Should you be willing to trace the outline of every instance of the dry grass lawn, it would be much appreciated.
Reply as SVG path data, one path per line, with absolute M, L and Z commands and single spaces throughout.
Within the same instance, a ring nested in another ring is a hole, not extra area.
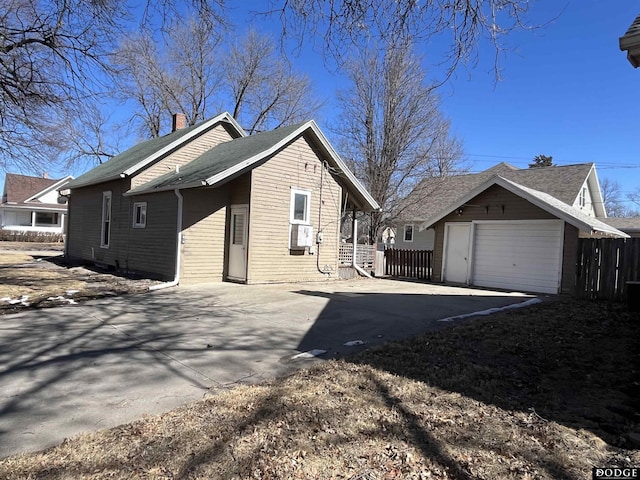
M 331 361 L 276 381 L 213 394 L 205 400 L 159 416 L 148 417 L 134 423 L 71 439 L 51 450 L 0 460 L 0 479 L 360 479 L 580 479 L 591 478 L 592 466 L 640 466 L 640 453 L 629 435 L 640 430 L 640 402 L 638 333 L 640 318 L 614 306 L 565 299 L 469 322 L 406 341 L 371 350 L 349 360 Z
M 61 263 L 61 257 L 41 258 L 18 252 L 9 252 L 0 250 L 0 314 L 13 313 L 25 308 L 37 308 L 68 304 L 70 300 L 79 301 L 107 294 L 120 294 L 146 291 L 149 285 L 156 282 L 145 280 L 133 280 L 80 267 L 68 268 Z

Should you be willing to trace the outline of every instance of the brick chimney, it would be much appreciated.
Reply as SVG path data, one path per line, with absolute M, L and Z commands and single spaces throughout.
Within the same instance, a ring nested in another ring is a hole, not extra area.
M 174 132 L 180 129 L 186 128 L 187 124 L 186 117 L 186 115 L 181 113 L 176 113 L 172 115 L 172 132 Z

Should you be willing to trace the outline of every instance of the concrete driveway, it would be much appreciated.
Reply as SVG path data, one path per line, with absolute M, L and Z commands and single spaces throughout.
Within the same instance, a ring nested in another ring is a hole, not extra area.
M 0 457 L 53 445 L 72 435 L 117 425 L 150 414 L 163 412 L 220 390 L 281 375 L 317 360 L 297 357 L 300 353 L 316 349 L 328 351 L 321 359 L 350 354 L 373 345 L 411 336 L 446 324 L 437 319 L 519 303 L 529 299 L 528 295 L 387 280 L 358 280 L 339 282 L 275 285 L 239 285 L 227 283 L 169 289 L 136 296 L 103 299 L 76 306 L 31 311 L 0 317 Z M 367 343 L 363 346 L 347 347 L 344 343 L 358 340 Z

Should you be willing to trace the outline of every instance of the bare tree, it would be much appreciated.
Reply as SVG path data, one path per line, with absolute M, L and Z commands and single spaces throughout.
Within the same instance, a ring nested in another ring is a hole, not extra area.
M 270 129 L 308 119 L 320 108 L 321 103 L 314 98 L 311 82 L 307 76 L 294 70 L 288 60 L 280 54 L 273 39 L 251 30 L 240 43 L 231 45 L 225 68 L 225 81 L 233 102 L 233 115 L 249 133 Z
M 621 196 L 621 185 L 616 181 L 604 177 L 600 183 L 601 192 L 605 209 L 608 217 L 622 217 L 626 216 L 626 208 L 623 203 Z
M 462 144 L 450 135 L 449 124 L 440 111 L 440 101 L 432 86 L 428 85 L 419 59 L 412 52 L 411 44 L 404 42 L 392 45 L 381 51 L 370 50 L 345 66 L 353 86 L 338 96 L 342 109 L 341 129 L 335 133 L 341 137 L 341 146 L 356 175 L 363 180 L 368 189 L 381 206 L 381 211 L 372 213 L 370 224 L 372 239 L 376 238 L 385 221 L 400 214 L 401 201 L 424 176 L 438 176 L 450 174 L 460 160 Z
M 22 170 L 41 171 L 42 165 L 58 160 L 68 144 L 60 135 L 74 113 L 97 101 L 96 96 L 109 88 L 105 78 L 110 69 L 109 60 L 116 39 L 121 32 L 158 22 L 162 25 L 167 25 L 177 18 L 174 3 L 167 0 L 144 3 L 145 9 L 141 19 L 131 16 L 126 3 L 112 0 L 0 0 L 0 160 L 5 168 L 15 168 Z M 196 13 L 210 26 L 223 19 L 223 0 L 193 0 L 185 6 Z M 70 157 L 67 151 L 63 157 Z
M 119 3 L 108 0 L 102 1 L 55 0 L 50 2 L 31 0 L 0 0 L 0 157 L 4 158 L 6 168 L 12 163 L 21 170 L 39 170 L 41 166 L 56 158 L 61 149 L 52 133 L 57 130 L 56 119 L 67 117 L 68 111 L 89 98 L 96 85 L 96 71 L 105 67 L 104 54 L 110 43 L 107 33 L 120 17 Z
M 529 0 L 338 0 L 328 2 L 321 0 L 271 0 L 272 9 L 269 13 L 279 15 L 282 21 L 284 34 L 303 42 L 307 35 L 323 37 L 324 50 L 340 63 L 349 45 L 365 45 L 371 41 L 385 41 L 391 38 L 413 39 L 417 42 L 436 44 L 442 42 L 447 45 L 442 62 L 447 66 L 447 79 L 460 63 L 473 63 L 477 61 L 479 44 L 487 41 L 494 48 L 495 56 L 494 62 L 496 78 L 499 79 L 499 55 L 505 50 L 504 39 L 512 31 L 538 28 L 527 23 L 526 16 L 530 4 Z
M 116 56 L 117 73 L 114 77 L 118 90 L 118 96 L 124 101 L 132 101 L 136 107 L 135 120 L 141 133 L 145 136 L 157 137 L 162 133 L 162 120 L 170 118 L 171 113 L 181 112 L 186 115 L 188 125 L 192 125 L 206 118 L 209 113 L 208 103 L 214 94 L 219 81 L 219 76 L 215 69 L 217 49 L 220 39 L 217 33 L 204 22 L 196 19 L 192 19 L 186 22 L 174 24 L 158 42 L 149 30 L 125 37 Z

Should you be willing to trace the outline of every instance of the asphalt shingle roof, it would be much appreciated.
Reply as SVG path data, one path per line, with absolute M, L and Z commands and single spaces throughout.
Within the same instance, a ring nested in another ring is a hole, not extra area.
M 617 217 L 610 217 L 601 220 L 604 222 L 620 230 L 635 231 L 640 231 L 640 217 L 631 217 L 627 218 Z
M 7 195 L 6 203 L 19 204 L 24 202 L 29 198 L 42 191 L 61 180 L 57 179 L 52 179 L 7 173 L 5 179 L 5 191 Z
M 407 197 L 402 204 L 403 208 L 397 218 L 416 220 L 423 220 L 433 217 L 441 210 L 447 207 L 463 195 L 477 187 L 494 175 L 499 175 L 518 184 L 547 194 L 569 205 L 573 204 L 579 193 L 591 170 L 593 163 L 559 166 L 518 169 L 506 163 L 501 163 L 489 169 L 475 174 L 450 176 L 424 179 Z
M 163 189 L 172 189 L 200 182 L 225 171 L 268 150 L 274 146 L 305 124 L 301 123 L 270 131 L 236 139 L 232 141 L 220 144 L 212 148 L 184 166 L 177 172 L 173 171 L 148 182 L 132 190 L 131 193 L 137 193 Z
M 67 188 L 75 188 L 80 186 L 89 185 L 106 181 L 117 178 L 124 172 L 179 140 L 187 136 L 196 130 L 199 129 L 210 121 L 212 127 L 218 122 L 213 122 L 214 118 L 189 127 L 177 130 L 164 136 L 155 138 L 139 143 L 73 180 L 67 186 Z M 209 129 L 203 128 L 201 134 Z

